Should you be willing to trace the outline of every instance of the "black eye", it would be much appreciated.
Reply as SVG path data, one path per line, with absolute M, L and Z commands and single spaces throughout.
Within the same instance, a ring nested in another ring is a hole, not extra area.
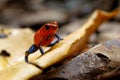
M 45 25 L 45 29 L 48 30 L 49 30 L 49 25 Z

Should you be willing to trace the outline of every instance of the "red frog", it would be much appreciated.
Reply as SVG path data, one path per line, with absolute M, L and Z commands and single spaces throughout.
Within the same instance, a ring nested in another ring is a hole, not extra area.
M 58 29 L 58 25 L 57 22 L 50 22 L 52 23 L 47 23 L 45 24 L 35 33 L 34 38 L 34 44 L 29 48 L 30 49 L 26 51 L 25 56 L 25 60 L 28 64 L 29 63 L 28 58 L 29 54 L 31 54 L 38 50 L 39 49 L 42 55 L 45 53 L 43 49 L 42 50 L 42 46 L 52 46 L 61 40 L 61 39 L 56 33 Z M 51 43 L 56 36 L 57 39 L 59 40 L 54 41 L 56 42 Z

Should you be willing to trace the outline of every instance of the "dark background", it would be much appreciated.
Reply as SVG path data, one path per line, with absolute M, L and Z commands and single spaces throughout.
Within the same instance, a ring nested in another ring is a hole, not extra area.
M 44 23 L 53 21 L 57 21 L 59 24 L 61 26 L 65 24 L 67 24 L 77 19 L 81 19 L 85 18 L 85 17 L 90 15 L 95 9 L 101 9 L 107 11 L 111 11 L 115 9 L 120 7 L 120 0 L 0 0 L 0 24 L 7 25 L 10 27 L 31 27 L 33 29 L 37 29 L 41 27 Z M 115 20 L 120 21 L 120 18 L 117 18 L 113 20 Z

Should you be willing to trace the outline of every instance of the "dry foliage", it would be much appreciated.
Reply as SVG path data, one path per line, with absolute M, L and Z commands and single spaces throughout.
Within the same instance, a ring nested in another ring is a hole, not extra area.
M 116 10 L 112 12 L 105 12 L 100 10 L 96 10 L 90 17 L 88 20 L 81 28 L 67 36 L 62 40 L 51 48 L 51 49 L 47 51 L 45 55 L 42 56 L 37 59 L 36 60 L 36 56 L 32 57 L 31 58 L 32 62 L 41 68 L 38 68 L 35 66 L 34 65 L 25 63 L 24 58 L 24 52 L 21 52 L 26 50 L 23 50 L 23 47 L 21 47 L 18 49 L 12 47 L 8 47 L 13 55 L 14 55 L 18 52 L 21 53 L 21 54 L 14 56 L 13 59 L 14 59 L 13 62 L 12 61 L 12 55 L 10 60 L 7 60 L 9 64 L 7 65 L 6 60 L 0 59 L 2 60 L 0 62 L 3 60 L 4 63 L 6 64 L 2 63 L 3 65 L 0 66 L 6 65 L 4 66 L 8 68 L 6 68 L 2 67 L 3 70 L 1 70 L 0 75 L 0 79 L 5 80 L 25 80 L 30 78 L 35 75 L 39 73 L 39 74 L 42 73 L 42 70 L 62 60 L 66 58 L 75 55 L 79 55 L 75 53 L 82 51 L 85 46 L 85 45 L 88 41 L 89 38 L 92 33 L 96 31 L 99 26 L 100 25 L 105 21 L 109 19 L 110 18 L 114 17 L 116 15 L 120 12 L 120 10 Z M 13 39 L 12 37 L 11 41 L 14 42 L 16 42 L 16 46 L 22 45 L 25 46 L 25 42 L 23 43 L 24 42 L 19 43 L 18 45 L 18 42 L 20 42 L 20 39 L 17 39 L 18 37 L 17 37 Z M 10 42 L 8 39 L 10 38 L 9 36 L 8 38 L 6 41 L 8 40 L 9 44 Z M 18 34 L 16 35 L 20 37 L 20 35 Z M 27 36 L 26 38 L 26 44 L 27 42 Z M 36 54 L 38 53 L 39 55 L 39 52 L 36 52 Z M 16 60 L 16 59 L 18 60 L 14 62 L 15 59 Z M 11 65 L 10 63 L 12 62 L 13 64 Z M 23 37 L 22 34 L 21 37 Z M 22 56 L 18 56 L 21 55 L 22 54 Z M 12 45 L 11 43 L 10 45 Z M 24 49 L 26 49 L 25 47 Z M 12 53 L 13 52 L 15 53 Z M 17 56 L 19 57 L 16 57 Z

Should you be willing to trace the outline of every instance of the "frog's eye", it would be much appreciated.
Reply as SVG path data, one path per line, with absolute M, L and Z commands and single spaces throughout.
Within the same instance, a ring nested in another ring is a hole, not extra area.
M 49 25 L 45 25 L 45 29 L 48 30 L 49 30 L 50 26 Z

